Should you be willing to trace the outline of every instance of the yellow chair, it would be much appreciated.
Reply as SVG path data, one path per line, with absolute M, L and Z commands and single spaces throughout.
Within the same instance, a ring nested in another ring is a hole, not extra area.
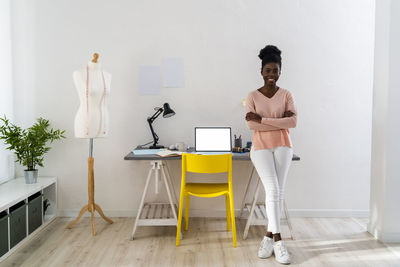
M 180 197 L 178 223 L 176 241 L 176 246 L 179 246 L 180 240 L 182 215 L 183 211 L 183 205 L 184 197 L 186 198 L 185 211 L 185 225 L 184 229 L 188 231 L 188 220 L 190 199 L 190 195 L 201 197 L 217 197 L 223 195 L 226 197 L 226 208 L 227 230 L 230 231 L 232 226 L 233 247 L 237 247 L 235 220 L 232 184 L 232 154 L 212 155 L 206 155 L 188 154 L 184 153 L 182 156 L 182 173 Z M 228 172 L 228 183 L 185 183 L 186 172 L 203 173 L 219 173 Z

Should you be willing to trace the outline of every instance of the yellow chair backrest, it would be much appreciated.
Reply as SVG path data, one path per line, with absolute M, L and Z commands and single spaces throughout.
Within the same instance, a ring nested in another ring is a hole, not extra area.
M 185 171 L 197 173 L 216 173 L 231 172 L 232 168 L 232 154 L 211 155 L 207 155 L 189 154 L 184 153 L 182 156 L 182 171 Z

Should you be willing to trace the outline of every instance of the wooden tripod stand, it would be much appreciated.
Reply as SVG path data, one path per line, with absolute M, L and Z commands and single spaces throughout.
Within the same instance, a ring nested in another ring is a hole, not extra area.
M 80 219 L 87 210 L 91 213 L 92 231 L 92 235 L 94 236 L 96 235 L 94 217 L 95 211 L 96 211 L 100 214 L 102 218 L 111 224 L 113 223 L 113 221 L 105 216 L 102 210 L 99 205 L 97 205 L 94 201 L 94 167 L 93 169 L 94 163 L 94 159 L 92 155 L 93 149 L 93 140 L 94 139 L 90 138 L 90 143 L 88 163 L 88 204 L 83 207 L 80 212 L 77 218 L 69 224 L 66 228 L 67 229 L 71 229 Z

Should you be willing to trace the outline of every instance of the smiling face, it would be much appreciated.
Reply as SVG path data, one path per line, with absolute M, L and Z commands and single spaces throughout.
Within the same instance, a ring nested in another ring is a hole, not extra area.
M 263 68 L 261 73 L 263 77 L 266 86 L 271 87 L 276 86 L 276 82 L 277 82 L 280 76 L 280 71 L 281 73 L 280 67 L 278 63 L 271 62 L 266 64 L 265 64 Z

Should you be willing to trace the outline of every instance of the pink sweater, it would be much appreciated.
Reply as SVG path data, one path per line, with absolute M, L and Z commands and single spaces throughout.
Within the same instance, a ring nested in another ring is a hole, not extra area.
M 255 150 L 268 149 L 283 146 L 292 147 L 288 128 L 295 128 L 297 121 L 297 112 L 292 94 L 287 90 L 280 87 L 272 98 L 267 97 L 257 90 L 250 92 L 247 99 L 246 112 L 251 112 L 259 114 L 262 117 L 261 124 L 253 121 L 247 121 L 247 124 L 250 130 L 255 130 L 252 139 L 253 149 Z M 295 114 L 290 117 L 283 118 L 284 112 L 290 110 Z

